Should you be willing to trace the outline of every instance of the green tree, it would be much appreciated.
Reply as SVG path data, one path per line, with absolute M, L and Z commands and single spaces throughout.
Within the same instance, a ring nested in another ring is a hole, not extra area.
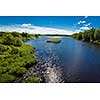
M 89 30 L 89 32 L 90 42 L 93 42 L 94 40 L 94 35 L 95 29 L 93 28 Z
M 82 38 L 82 34 L 80 33 L 82 32 L 78 33 L 77 38 L 79 40 L 83 39 Z
M 94 33 L 94 39 L 96 40 L 100 40 L 100 28 L 98 29 L 96 29 Z

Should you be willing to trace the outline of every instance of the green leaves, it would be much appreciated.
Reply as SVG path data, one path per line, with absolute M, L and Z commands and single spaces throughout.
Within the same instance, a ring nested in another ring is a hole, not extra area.
M 38 77 L 32 76 L 28 78 L 24 81 L 22 82 L 29 83 L 39 83 L 40 81 L 40 79 Z
M 8 83 L 12 82 L 17 78 L 13 75 L 11 75 L 4 73 L 6 74 L 0 74 L 0 83 Z
M 88 42 L 97 43 L 95 44 L 100 44 L 100 27 L 99 29 L 95 29 L 93 28 L 89 30 L 85 30 L 84 32 L 80 32 L 72 35 L 72 37 L 78 39 L 78 40 L 82 40 Z
M 96 40 L 100 40 L 100 29 L 96 29 L 98 30 L 95 30 L 94 35 L 94 39 Z
M 23 32 L 23 34 L 15 32 L 9 33 L 9 32 L 7 33 L 0 33 L 0 82 L 12 82 L 18 78 L 18 77 L 22 77 L 25 72 L 26 74 L 27 69 L 37 62 L 37 60 L 35 56 L 34 55 L 34 49 L 36 49 L 31 46 L 26 44 L 23 44 L 22 40 L 25 39 L 29 38 L 30 37 L 32 38 L 33 35 L 30 35 L 25 33 L 25 35 Z
M 10 34 L 8 34 L 8 36 L 7 34 L 2 42 L 3 43 L 1 44 L 8 45 L 21 46 L 22 44 L 22 40 L 18 38 L 14 37 Z

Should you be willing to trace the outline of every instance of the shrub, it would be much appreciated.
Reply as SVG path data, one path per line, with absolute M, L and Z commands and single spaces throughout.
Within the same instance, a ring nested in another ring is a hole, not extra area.
M 5 33 L 0 33 L 0 82 L 13 82 L 13 81 L 17 79 L 15 78 L 21 77 L 22 77 L 22 76 L 27 70 L 27 69 L 37 62 L 36 57 L 34 55 L 34 48 L 32 46 L 25 44 L 23 44 L 22 39 L 25 39 L 26 37 L 29 38 L 33 36 L 34 35 L 30 35 L 25 33 L 23 37 L 21 34 L 20 34 L 16 32 L 7 32 Z
M 20 76 L 24 74 L 27 70 L 26 68 L 22 67 L 18 67 L 16 71 L 16 74 Z
M 40 79 L 38 77 L 32 76 L 25 80 L 26 83 L 40 83 Z
M 19 50 L 17 47 L 13 46 L 11 46 L 11 50 L 12 48 L 11 53 L 12 54 L 18 54 Z
M 21 46 L 22 44 L 22 42 L 18 37 L 13 44 L 13 45 L 17 46 Z
M 9 70 L 5 67 L 0 67 L 0 74 L 7 72 Z
M 13 82 L 16 78 L 14 75 L 4 74 L 0 74 L 0 83 L 8 83 Z
M 8 36 L 7 34 L 2 42 L 3 44 L 8 45 L 21 46 L 22 45 L 22 41 L 18 38 L 13 37 L 11 34 L 8 34 Z

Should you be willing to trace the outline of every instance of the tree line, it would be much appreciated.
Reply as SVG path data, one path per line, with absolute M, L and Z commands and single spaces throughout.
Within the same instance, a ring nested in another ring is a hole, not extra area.
M 76 33 L 72 35 L 72 37 L 77 39 L 80 40 L 93 43 L 98 44 L 100 44 L 100 28 L 97 29 L 93 28 L 92 29 L 86 30 L 83 32 Z

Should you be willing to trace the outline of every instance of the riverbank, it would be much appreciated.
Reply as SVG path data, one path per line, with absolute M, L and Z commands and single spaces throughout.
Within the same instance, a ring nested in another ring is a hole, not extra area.
M 35 81 L 35 83 L 39 83 L 39 82 L 42 83 L 63 83 L 64 81 L 64 77 L 61 75 L 63 75 L 62 70 L 58 67 L 55 66 L 59 66 L 52 62 L 53 59 L 55 59 L 53 55 L 51 59 L 50 55 L 47 59 L 42 57 L 42 58 L 39 59 L 37 64 L 36 65 L 32 65 L 34 66 L 28 69 L 28 70 L 19 81 L 19 82 L 23 82 L 22 83 L 26 81 L 24 80 L 27 80 L 32 77 L 36 77 L 38 81 L 38 82 Z M 30 83 L 30 81 L 27 82 Z
M 93 28 L 92 29 L 86 30 L 83 32 L 76 33 L 71 36 L 72 37 L 76 39 L 81 40 L 85 42 L 90 42 L 91 43 L 100 45 L 100 28 L 97 29 Z
M 35 73 L 35 75 L 41 77 L 41 78 L 43 81 L 41 82 L 47 83 L 52 82 L 56 83 L 65 82 L 69 82 L 73 83 L 78 82 L 100 82 L 100 62 L 99 64 L 100 56 L 100 47 L 99 45 L 95 45 L 91 43 L 86 42 L 82 42 L 72 38 L 73 37 L 61 37 L 62 42 L 60 43 L 54 44 L 56 43 L 47 43 L 46 41 L 49 39 L 51 39 L 51 36 L 44 36 L 33 40 L 29 40 L 24 43 L 27 44 L 34 46 L 35 48 L 36 46 L 35 54 L 38 59 L 38 63 L 27 71 L 28 72 L 24 74 L 26 78 L 24 79 L 26 79 L 31 76 Z M 54 75 L 50 74 L 53 73 Z M 54 76 L 56 77 L 53 77 Z M 91 77 L 92 76 L 94 77 Z
M 57 75 L 56 73 L 58 73 L 55 66 L 54 68 L 51 67 L 54 65 L 48 63 L 50 63 L 49 61 L 44 62 L 43 59 L 40 59 L 43 61 L 38 62 L 37 60 L 38 60 L 36 56 L 35 55 L 35 47 L 31 46 L 32 45 L 26 44 L 23 42 L 28 41 L 35 39 L 36 40 L 35 38 L 42 37 L 42 35 L 36 34 L 34 35 L 25 33 L 11 32 L 0 32 L 0 82 L 3 83 L 21 83 L 32 83 L 49 82 L 51 75 L 50 73 L 53 73 L 53 76 L 54 76 L 56 75 L 56 77 L 54 77 L 53 77 L 51 83 L 52 82 L 62 82 L 57 80 Z M 49 65 L 53 65 L 52 66 L 50 66 Z
M 57 60 L 59 59 L 58 55 L 55 54 L 55 52 L 58 52 L 57 47 L 59 48 L 59 44 L 55 44 L 52 43 L 50 44 L 46 42 L 49 39 L 51 39 L 51 36 L 43 36 L 34 40 L 30 40 L 25 42 L 27 44 L 28 44 L 32 45 L 36 47 L 36 51 L 35 53 L 38 59 L 38 63 L 27 71 L 28 72 L 23 75 L 23 79 L 22 80 L 32 76 L 38 76 L 41 80 L 41 82 L 46 83 L 60 83 L 64 82 L 63 72 L 61 68 L 59 67 L 62 66 L 58 63 L 61 62 Z M 62 36 L 60 40 L 61 40 L 65 37 Z M 52 51 L 52 49 L 55 49 L 55 51 Z M 55 46 L 53 47 L 51 49 L 51 46 Z M 62 41 L 60 44 L 61 45 L 62 45 Z
M 18 79 L 22 77 L 27 71 L 27 70 L 35 64 L 37 63 L 37 59 L 34 53 L 35 52 L 35 48 L 33 46 L 29 45 L 23 43 L 23 40 L 30 40 L 36 38 L 37 38 L 37 36 L 30 34 L 25 33 L 11 32 L 0 32 L 0 83 L 6 83 L 13 82 Z M 34 81 L 33 79 L 33 82 L 35 82 L 36 78 L 36 76 Z

